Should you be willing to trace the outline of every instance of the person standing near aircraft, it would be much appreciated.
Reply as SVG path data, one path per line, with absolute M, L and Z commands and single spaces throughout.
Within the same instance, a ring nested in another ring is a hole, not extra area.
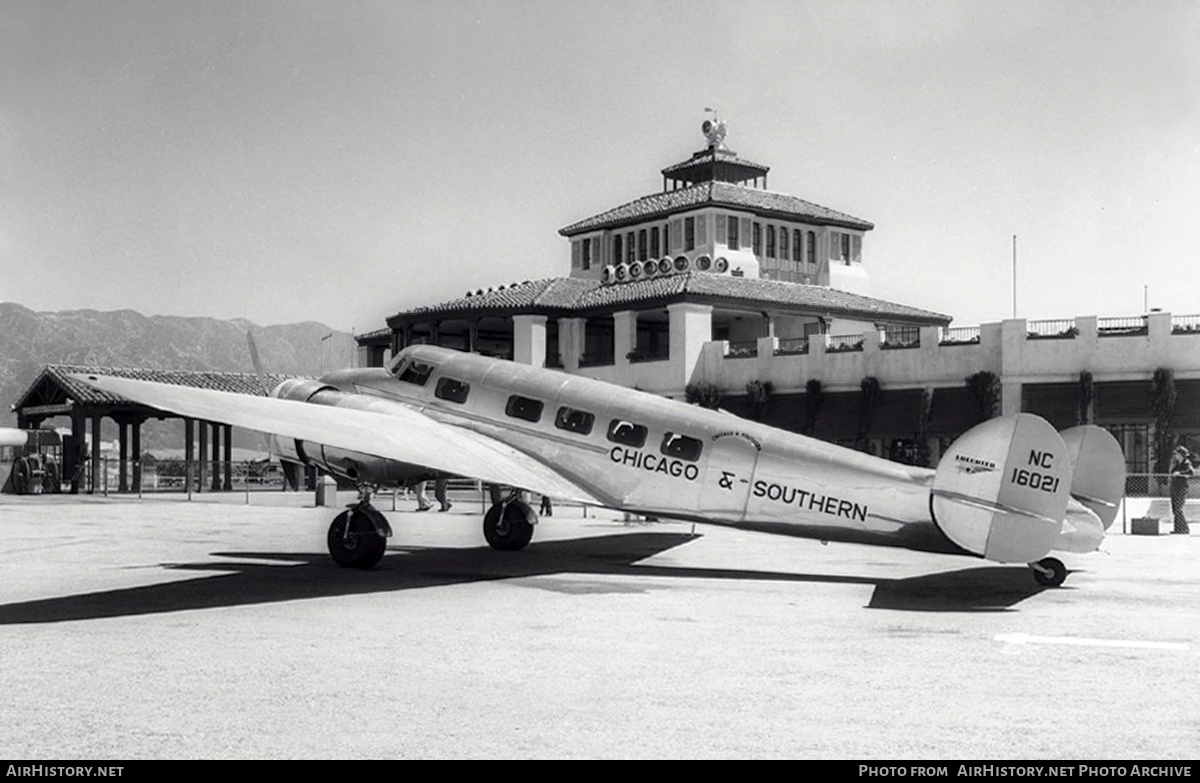
M 1184 506 L 1188 493 L 1189 481 L 1194 472 L 1194 467 L 1190 458 L 1190 453 L 1185 446 L 1181 445 L 1176 448 L 1172 458 L 1169 471 L 1171 475 L 1170 484 L 1171 505 L 1174 521 L 1173 533 L 1180 534 L 1190 534 L 1189 526 L 1184 513 Z
M 449 511 L 453 504 L 448 501 L 446 496 L 448 480 L 446 477 L 439 477 L 434 480 L 434 495 L 440 506 L 439 512 Z M 418 484 L 417 491 L 418 511 L 427 511 L 432 507 L 426 491 L 429 481 L 423 481 Z

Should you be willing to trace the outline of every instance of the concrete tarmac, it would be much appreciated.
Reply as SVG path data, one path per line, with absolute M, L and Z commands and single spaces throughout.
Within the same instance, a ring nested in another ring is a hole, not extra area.
M 382 564 L 367 573 L 340 569 L 326 556 L 324 536 L 335 509 L 295 507 L 312 496 L 254 496 L 247 506 L 237 495 L 194 502 L 57 497 L 0 499 L 0 757 L 19 759 L 712 758 L 1195 760 L 1200 743 L 1200 536 L 1110 536 L 1102 553 L 1063 556 L 1071 573 L 1062 589 L 1040 589 L 1028 569 L 950 556 L 795 539 L 713 526 L 621 520 L 558 507 L 522 553 L 493 552 L 482 542 L 479 503 L 460 502 L 448 513 L 384 510 L 397 533 Z

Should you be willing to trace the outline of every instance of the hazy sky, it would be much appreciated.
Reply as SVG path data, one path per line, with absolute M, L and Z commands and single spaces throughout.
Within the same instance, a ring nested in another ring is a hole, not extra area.
M 569 249 L 558 228 L 661 188 L 660 170 L 702 148 L 703 108 L 714 105 L 728 122 L 728 145 L 744 157 L 771 166 L 770 187 L 874 222 L 863 246 L 876 296 L 952 314 L 964 326 L 1011 316 L 1012 235 L 1017 235 L 1018 315 L 1031 318 L 1139 314 L 1147 286 L 1150 305 L 1181 314 L 1200 313 L 1200 6 L 1195 0 L 812 1 L 491 1 L 0 0 L 0 298 L 40 310 L 133 308 L 146 313 L 248 318 L 262 325 L 311 319 L 359 332 L 382 328 L 387 314 L 463 294 L 464 290 L 569 273 Z

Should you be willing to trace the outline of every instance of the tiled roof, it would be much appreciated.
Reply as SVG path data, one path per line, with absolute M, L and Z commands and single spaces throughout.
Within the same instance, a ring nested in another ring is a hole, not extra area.
M 30 395 L 47 380 L 58 386 L 66 396 L 78 402 L 88 404 L 108 403 L 115 404 L 136 404 L 109 393 L 97 389 L 72 377 L 77 374 L 107 375 L 191 387 L 263 396 L 290 376 L 267 374 L 263 377 L 268 389 L 264 390 L 257 375 L 246 373 L 212 372 L 100 367 L 72 365 L 47 365 L 18 401 L 16 407 L 25 406 Z
M 803 313 L 883 322 L 945 325 L 951 321 L 951 316 L 822 286 L 806 285 L 762 279 L 741 278 L 700 272 L 688 272 L 605 286 L 595 279 L 558 278 L 515 284 L 504 289 L 402 312 L 388 319 L 389 324 L 396 325 L 422 315 L 456 316 L 484 310 L 500 314 L 542 314 L 568 317 L 590 312 L 607 311 L 641 302 L 699 301 L 746 307 L 782 309 Z
M 752 188 L 725 182 L 707 182 L 690 187 L 648 195 L 560 229 L 560 235 L 570 236 L 587 231 L 623 226 L 704 206 L 725 206 L 782 216 L 801 221 L 867 230 L 874 228 L 872 223 L 786 194 Z
M 360 345 L 365 345 L 370 343 L 390 341 L 391 333 L 390 329 L 384 328 L 361 334 L 355 335 L 355 341 Z

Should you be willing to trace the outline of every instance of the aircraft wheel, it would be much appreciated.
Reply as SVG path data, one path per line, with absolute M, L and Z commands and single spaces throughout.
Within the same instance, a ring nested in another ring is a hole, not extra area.
M 1060 560 L 1051 557 L 1043 559 L 1032 565 L 1034 577 L 1038 584 L 1045 587 L 1058 587 L 1062 585 L 1067 575 L 1067 571 L 1064 565 Z
M 529 543 L 533 534 L 533 527 L 537 520 L 536 514 L 528 504 L 522 501 L 494 504 L 486 513 L 483 524 L 485 539 L 494 550 L 513 551 L 522 549 Z
M 334 561 L 340 566 L 353 568 L 368 569 L 376 565 L 383 556 L 386 548 L 386 538 L 378 533 L 371 515 L 380 513 L 371 507 L 356 507 L 343 512 L 334 519 L 330 526 L 327 537 L 328 550 Z

